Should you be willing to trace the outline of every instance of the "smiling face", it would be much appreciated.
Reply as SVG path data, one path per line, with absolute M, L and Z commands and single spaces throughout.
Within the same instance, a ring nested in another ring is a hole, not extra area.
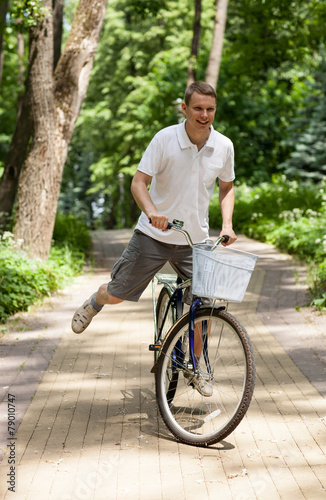
M 213 96 L 205 95 L 195 92 L 194 92 L 191 97 L 188 105 L 182 102 L 182 110 L 187 120 L 186 125 L 186 129 L 190 138 L 194 135 L 202 135 L 209 134 L 209 128 L 213 122 L 216 110 L 216 101 Z

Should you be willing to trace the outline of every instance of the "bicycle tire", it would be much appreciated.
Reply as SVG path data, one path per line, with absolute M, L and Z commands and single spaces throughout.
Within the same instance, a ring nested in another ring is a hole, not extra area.
M 158 367 L 156 379 L 156 396 L 161 415 L 167 427 L 179 441 L 198 446 L 206 446 L 214 444 L 222 440 L 232 432 L 239 424 L 243 418 L 250 404 L 254 388 L 255 376 L 255 365 L 253 349 L 249 336 L 243 327 L 231 314 L 224 310 L 207 307 L 202 307 L 195 312 L 194 324 L 200 327 L 207 322 L 209 331 L 207 352 L 209 363 L 204 363 L 204 375 L 214 392 L 210 397 L 202 396 L 189 381 L 194 380 L 190 375 L 195 376 L 189 362 L 189 344 L 184 343 L 189 327 L 189 313 L 185 314 L 174 326 L 170 331 L 163 344 L 158 362 Z M 179 374 L 172 400 L 170 394 L 171 380 L 174 380 L 173 371 Z M 208 364 L 212 368 L 209 376 Z

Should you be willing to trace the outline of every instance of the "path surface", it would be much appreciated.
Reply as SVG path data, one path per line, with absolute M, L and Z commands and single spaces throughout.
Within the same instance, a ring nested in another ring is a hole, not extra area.
M 244 238 L 238 239 L 237 248 L 257 253 L 260 257 L 244 301 L 229 308 L 245 326 L 254 344 L 257 368 L 257 381 L 252 403 L 244 420 L 226 440 L 210 448 L 202 449 L 179 444 L 169 433 L 158 415 L 155 398 L 153 376 L 150 372 L 153 355 L 147 350 L 152 338 L 151 292 L 149 287 L 138 304 L 123 303 L 113 309 L 106 308 L 97 316 L 84 334 L 77 336 L 69 330 L 72 313 L 99 285 L 107 280 L 108 270 L 130 237 L 130 231 L 104 231 L 95 234 L 96 270 L 92 273 L 78 278 L 74 285 L 42 306 L 11 320 L 0 342 L 1 356 L 0 374 L 2 397 L 0 408 L 0 447 L 2 462 L 0 466 L 0 499 L 39 500 L 166 500 L 219 499 L 223 500 L 326 499 L 326 404 L 325 317 L 317 317 L 294 309 L 306 302 L 303 270 L 295 267 L 290 259 L 269 246 Z M 14 395 L 10 404 L 10 414 L 18 430 L 13 437 L 8 434 L 8 394 Z M 11 472 L 15 492 L 8 491 Z

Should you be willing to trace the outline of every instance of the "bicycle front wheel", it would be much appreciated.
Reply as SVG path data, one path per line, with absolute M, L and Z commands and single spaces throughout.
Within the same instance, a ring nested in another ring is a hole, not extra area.
M 230 434 L 239 424 L 248 409 L 254 389 L 255 369 L 253 349 L 247 333 L 237 320 L 228 312 L 207 307 L 198 309 L 195 314 L 195 336 L 201 336 L 200 341 L 195 339 L 195 350 L 199 358 L 200 370 L 194 370 L 191 360 L 188 335 L 189 314 L 184 315 L 175 325 L 164 342 L 158 362 L 158 368 L 156 380 L 156 391 L 159 409 L 165 423 L 171 432 L 182 442 L 199 446 L 213 444 L 220 441 Z M 202 391 L 198 382 L 199 376 L 206 389 Z M 199 343 L 201 344 L 201 353 L 197 351 Z M 174 389 L 171 393 L 171 383 Z

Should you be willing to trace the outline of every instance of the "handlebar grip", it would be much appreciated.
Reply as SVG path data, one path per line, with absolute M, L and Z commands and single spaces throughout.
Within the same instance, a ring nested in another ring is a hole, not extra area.
M 168 222 L 167 229 L 171 229 L 173 227 L 173 223 Z M 149 218 L 149 223 L 152 224 L 151 218 L 150 220 Z
M 225 235 L 222 236 L 223 242 L 227 243 L 229 240 L 229 236 Z

